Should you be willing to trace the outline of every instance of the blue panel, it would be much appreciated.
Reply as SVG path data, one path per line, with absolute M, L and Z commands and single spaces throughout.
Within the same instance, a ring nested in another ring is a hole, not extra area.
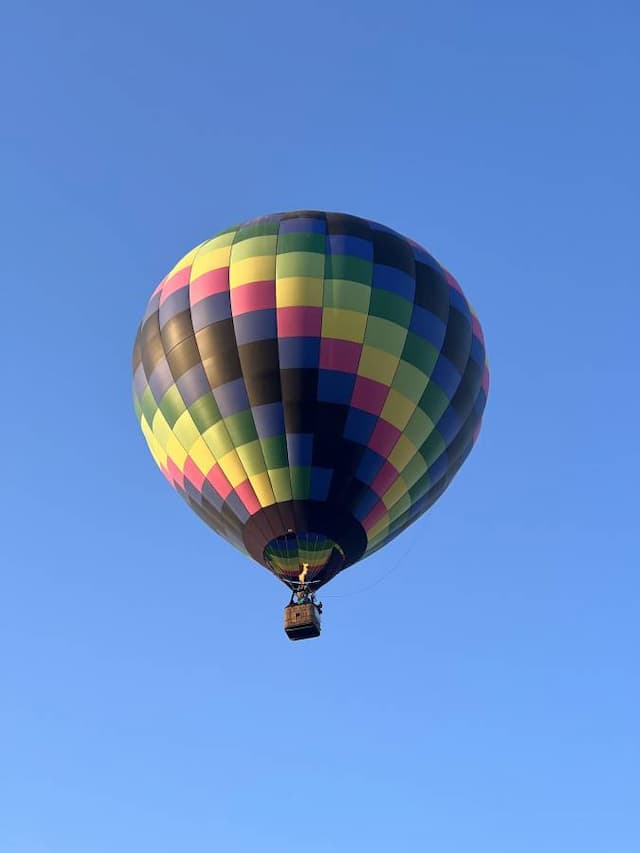
M 244 380 L 240 378 L 220 386 L 213 390 L 214 397 L 223 418 L 228 417 L 239 412 L 245 411 L 250 408 Z
M 375 264 L 373 271 L 373 283 L 374 287 L 389 291 L 398 295 L 412 303 L 414 299 L 415 291 L 415 279 L 406 273 L 396 268 L 380 264 Z
M 286 438 L 288 459 L 290 467 L 311 466 L 312 462 L 313 434 L 287 433 Z
M 313 467 L 311 473 L 311 486 L 310 491 L 312 500 L 324 501 L 328 497 L 333 471 L 330 469 L 317 467 Z
M 231 316 L 231 309 L 229 293 L 225 292 L 212 295 L 196 303 L 191 309 L 191 314 L 194 331 L 196 332 L 215 322 L 227 319 Z
M 163 328 L 167 321 L 177 314 L 188 310 L 190 306 L 189 287 L 185 286 L 172 293 L 159 307 L 158 316 L 160 327 Z
M 366 448 L 358 466 L 356 473 L 357 478 L 368 485 L 370 485 L 383 467 L 385 461 L 384 457 L 374 451 L 370 448 Z
M 147 305 L 142 321 L 141 325 L 143 325 L 150 316 L 158 311 L 161 295 L 161 291 L 159 291 L 153 296 L 152 296 Z
M 362 522 L 379 501 L 379 496 L 367 485 L 363 484 L 358 496 L 355 506 L 351 508 L 354 515 Z
M 318 388 L 317 392 L 318 400 L 323 402 L 338 403 L 347 405 L 350 403 L 356 378 L 354 374 L 337 371 L 320 369 L 318 373 Z
M 140 363 L 134 374 L 133 386 L 136 397 L 140 400 L 145 390 L 149 383 L 148 383 L 143 364 Z
M 275 308 L 270 308 L 249 312 L 233 318 L 234 327 L 238 346 L 260 340 L 273 339 L 277 338 L 276 312 Z
M 279 233 L 282 234 L 297 232 L 313 233 L 322 234 L 326 233 L 326 222 L 324 218 L 294 218 L 296 219 L 284 220 L 280 223 Z
M 442 275 L 444 275 L 444 271 L 442 267 L 433 256 L 420 246 L 416 244 L 412 244 L 414 255 L 416 261 L 432 268 Z
M 363 445 L 367 444 L 378 420 L 377 416 L 361 410 L 354 408 L 349 411 L 345 425 L 344 434 L 345 438 Z
M 471 324 L 471 313 L 467 301 L 461 293 L 449 285 L 450 301 L 451 306 L 457 309 L 463 316 L 467 317 Z
M 196 503 L 201 506 L 202 504 L 202 495 L 200 491 L 192 485 L 192 484 L 185 476 L 184 485 L 184 494 L 190 497 Z
M 327 236 L 327 245 L 326 252 L 330 255 L 349 255 L 372 261 L 373 257 L 373 245 L 372 241 L 352 236 L 331 234 Z
M 451 399 L 460 383 L 461 375 L 451 362 L 444 356 L 440 354 L 432 372 L 431 377 L 436 383 L 446 394 Z
M 224 502 L 222 498 L 209 482 L 205 480 L 202 491 L 203 498 L 217 510 L 221 511 Z
M 448 445 L 451 442 L 458 432 L 461 426 L 461 420 L 451 405 L 445 411 L 439 420 L 436 425 L 438 430 L 445 440 Z
M 315 368 L 319 365 L 320 351 L 320 338 L 314 337 L 296 337 L 292 338 L 280 338 L 278 347 L 279 351 L 279 361 L 281 369 L 292 368 Z
M 259 406 L 256 406 L 251 409 L 257 433 L 260 438 L 266 438 L 278 435 L 283 435 L 285 431 L 284 413 L 282 404 L 280 401 Z
M 232 491 L 228 496 L 225 502 L 226 505 L 238 519 L 241 523 L 245 523 L 248 519 L 250 514 L 236 493 Z
M 201 364 L 196 364 L 190 369 L 176 380 L 176 384 L 184 402 L 187 407 L 206 394 L 210 392 L 210 384 L 203 368 Z
M 417 305 L 414 305 L 409 330 L 430 342 L 439 352 L 443 343 L 446 329 L 445 325 L 441 320 L 428 310 Z
M 449 465 L 449 460 L 447 452 L 445 450 L 429 469 L 428 472 L 431 484 L 434 485 L 447 473 Z
M 157 403 L 160 403 L 164 395 L 175 383 L 173 375 L 166 359 L 162 358 L 155 366 L 149 379 L 149 385 L 152 391 L 153 396 Z

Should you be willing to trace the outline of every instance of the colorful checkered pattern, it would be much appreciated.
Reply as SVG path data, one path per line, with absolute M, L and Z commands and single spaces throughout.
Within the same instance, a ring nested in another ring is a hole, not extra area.
M 488 369 L 481 326 L 455 279 L 419 245 L 376 223 L 343 214 L 303 211 L 262 217 L 223 232 L 187 253 L 153 292 L 136 339 L 133 356 L 135 409 L 152 455 L 170 483 L 213 529 L 289 583 L 307 565 L 305 580 L 320 586 L 343 568 L 382 546 L 427 510 L 449 484 L 477 439 L 488 390 Z M 300 540 L 292 549 L 291 536 Z

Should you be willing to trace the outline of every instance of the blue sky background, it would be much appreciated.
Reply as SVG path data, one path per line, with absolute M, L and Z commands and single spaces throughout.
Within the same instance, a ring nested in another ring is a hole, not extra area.
M 294 850 L 301 828 L 304 852 L 430 850 L 440 853 L 637 853 L 640 846 L 638 391 L 639 12 L 635 2 L 309 2 L 56 4 L 23 0 L 5 7 L 0 35 L 2 200 L 2 457 L 0 615 L 0 853 L 246 853 Z M 457 275 L 485 325 L 493 381 L 481 439 L 451 489 L 428 515 L 384 551 L 339 577 L 326 590 L 322 640 L 291 645 L 280 628 L 285 588 L 213 535 L 167 486 L 148 454 L 134 418 L 130 396 L 130 350 L 146 299 L 163 274 L 191 246 L 238 220 L 299 206 L 343 210 L 380 220 L 420 241 Z

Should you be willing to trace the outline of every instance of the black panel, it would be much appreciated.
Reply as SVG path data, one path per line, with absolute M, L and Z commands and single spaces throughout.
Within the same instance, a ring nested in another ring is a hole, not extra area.
M 281 400 L 280 372 L 278 366 L 278 341 L 274 339 L 268 339 L 243 345 L 238 348 L 239 359 L 242 366 L 246 389 L 251 407 L 277 402 Z
M 196 344 L 196 338 L 193 336 L 184 340 L 165 355 L 172 374 L 175 380 L 190 369 L 201 361 L 200 353 Z
M 327 213 L 326 216 L 328 234 L 344 235 L 358 237 L 367 240 L 372 240 L 372 230 L 368 222 L 365 220 L 345 214 L 335 213 Z
M 440 352 L 462 373 L 469 359 L 472 337 L 472 329 L 468 318 L 452 306 L 449 312 L 445 336 Z
M 416 261 L 415 268 L 416 289 L 415 294 L 415 304 L 425 308 L 446 323 L 450 307 L 449 286 L 441 274 L 425 264 Z
M 404 239 L 397 235 L 384 231 L 376 231 L 372 229 L 374 253 L 374 263 L 396 268 L 405 272 L 413 277 L 414 273 L 415 262 L 412 247 Z

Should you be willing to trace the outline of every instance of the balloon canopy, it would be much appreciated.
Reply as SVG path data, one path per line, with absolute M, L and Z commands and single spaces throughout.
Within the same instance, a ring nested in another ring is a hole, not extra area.
M 229 229 L 200 244 L 179 261 L 152 294 L 137 335 L 133 355 L 135 410 L 151 453 L 167 479 L 192 508 L 216 533 L 269 569 L 290 588 L 306 583 L 316 590 L 343 569 L 382 547 L 424 513 L 449 485 L 477 439 L 488 390 L 488 372 L 483 335 L 477 318 L 453 276 L 418 244 L 377 223 L 344 214 L 300 211 L 261 217 Z

